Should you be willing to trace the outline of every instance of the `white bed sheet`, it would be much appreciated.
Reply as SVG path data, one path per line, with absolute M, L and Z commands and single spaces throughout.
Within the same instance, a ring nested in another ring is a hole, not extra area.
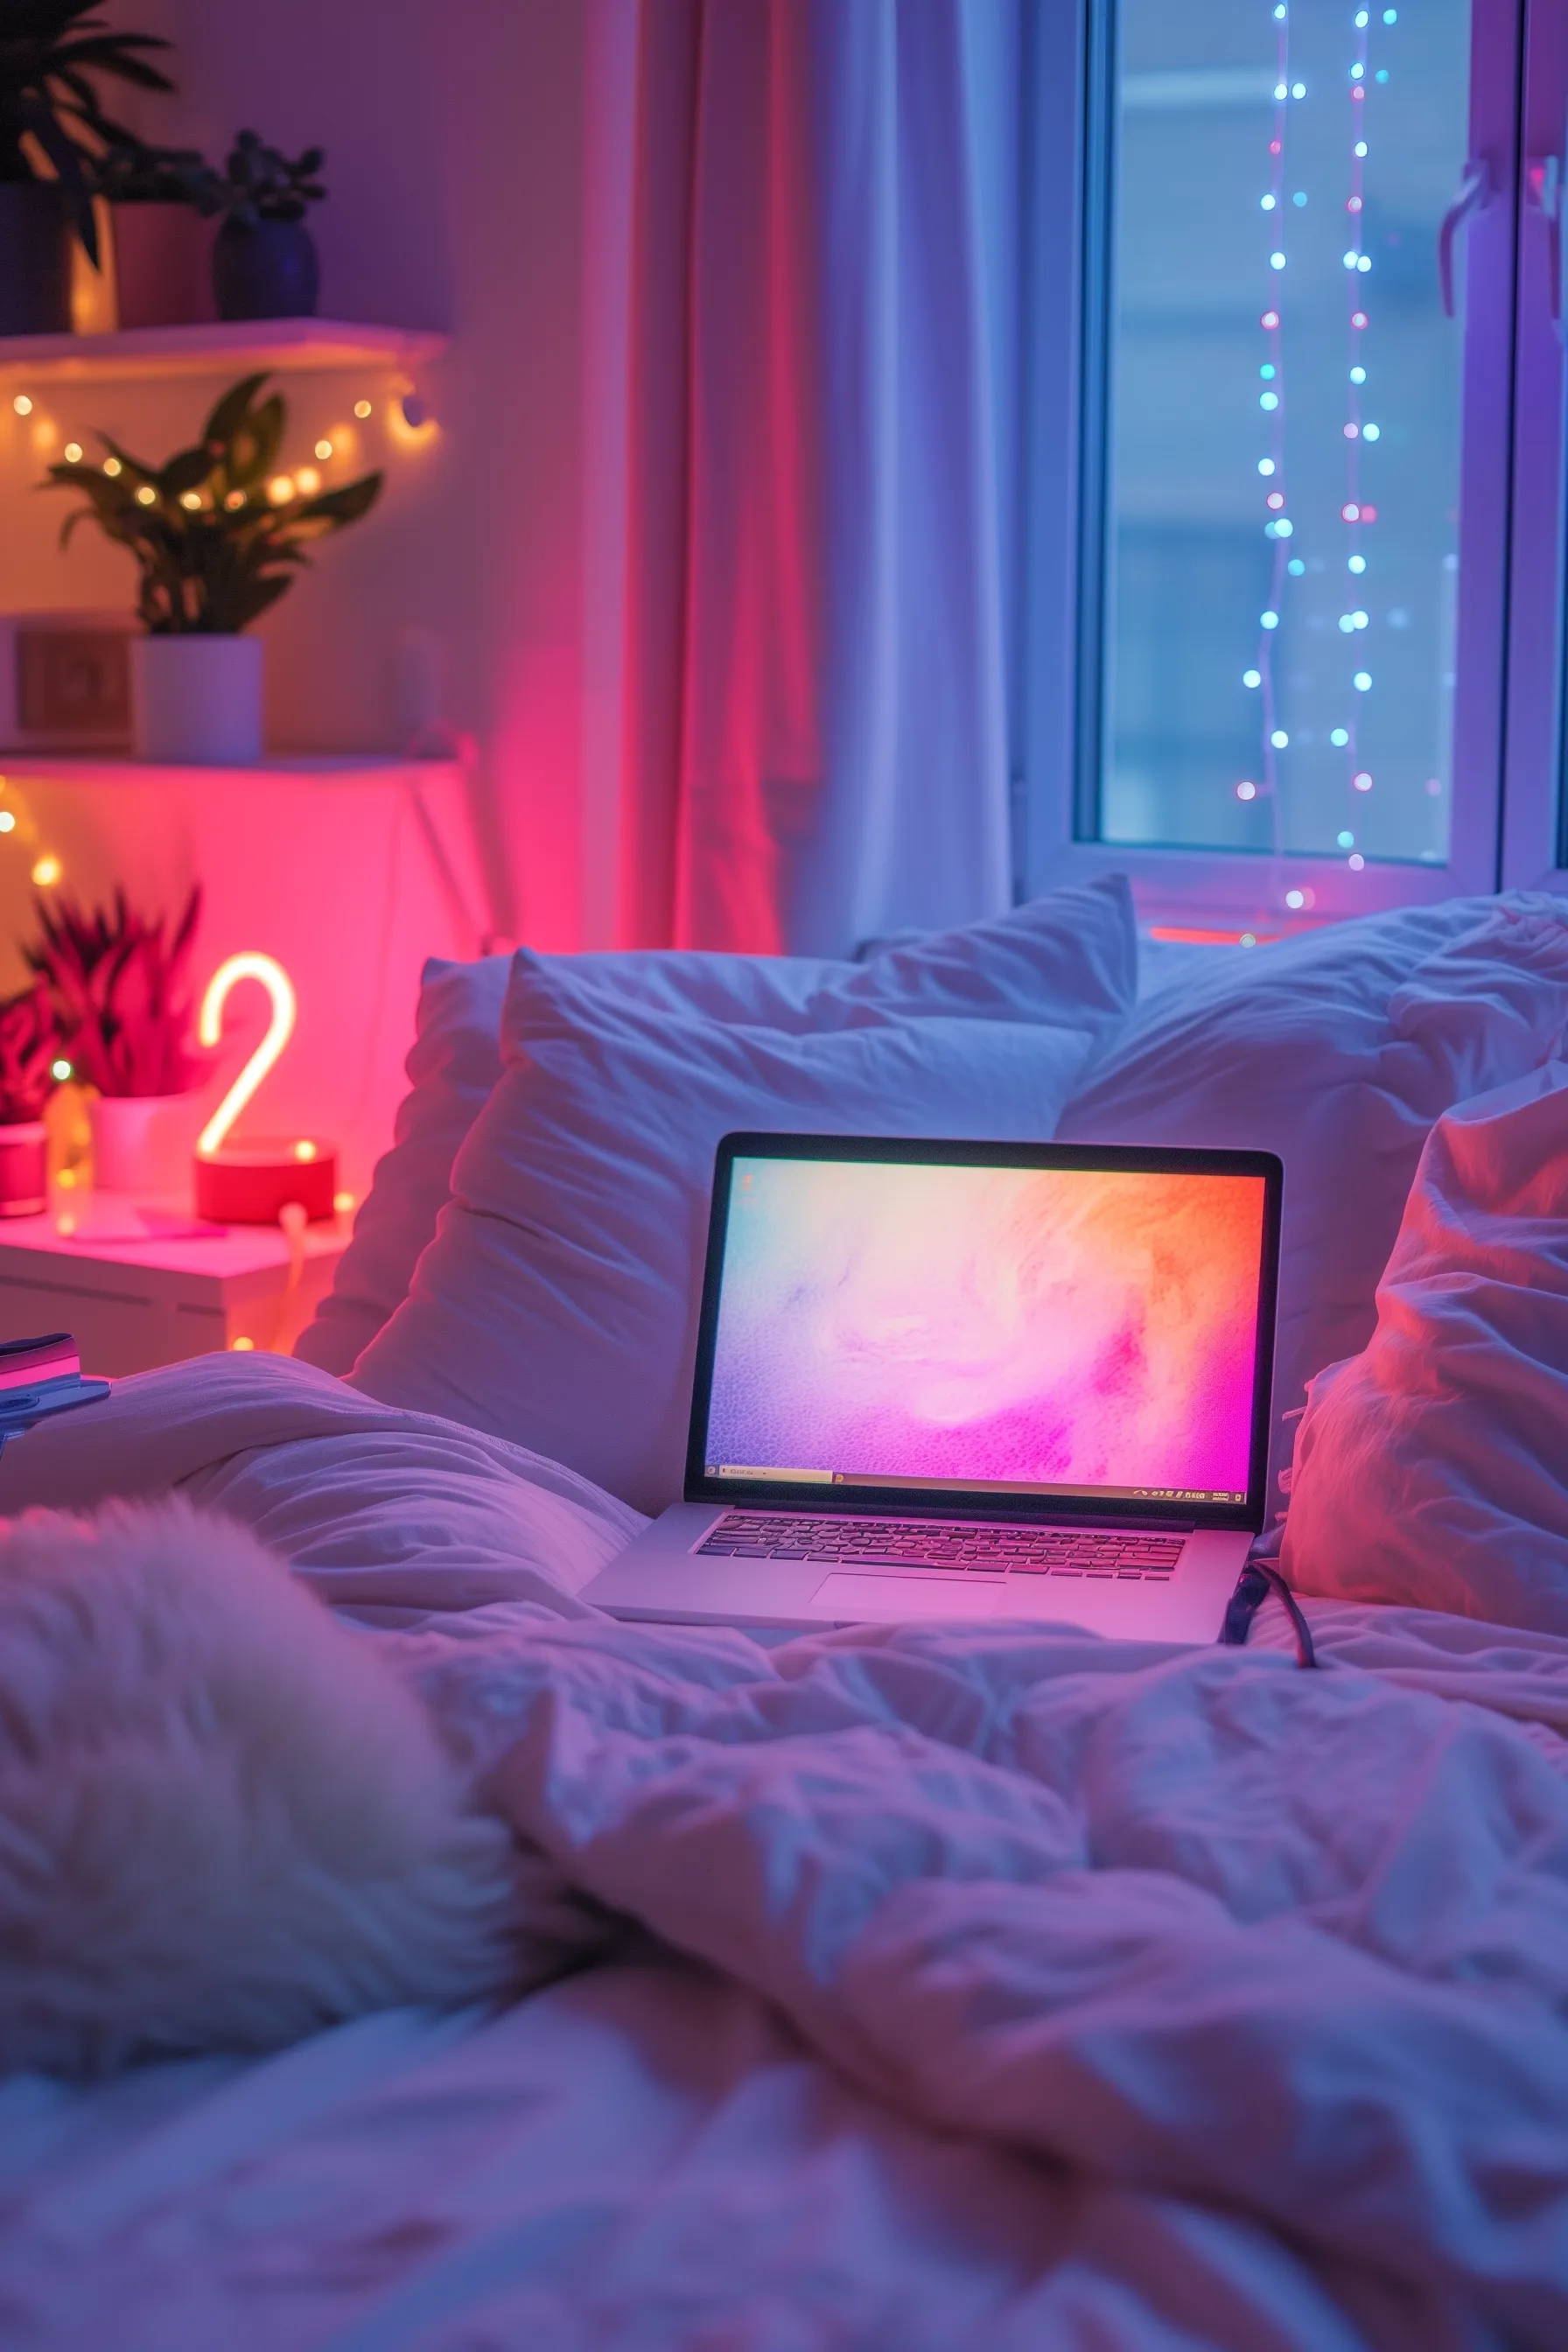
M 366 1402 L 301 1365 L 211 1360 L 122 1384 L 108 1406 L 34 1433 L 0 1469 L 0 1508 L 177 1483 L 269 1534 L 423 1685 L 453 1739 L 548 1867 L 609 1909 L 597 1963 L 495 2015 L 373 2017 L 268 2060 L 150 2066 L 102 2085 L 0 2084 L 0 2345 L 179 2352 L 188 2347 L 681 2347 L 702 2352 L 876 2346 L 1117 2352 L 1205 2345 L 1252 2352 L 1479 2352 L 1568 2339 L 1568 1642 L 1413 1613 L 1326 1603 L 1312 1613 L 1332 1675 L 1296 1676 L 1278 1655 L 1187 1654 L 1074 1635 L 873 1630 L 766 1651 L 727 1633 L 610 1626 L 571 1596 L 636 1517 L 533 1456 Z M 1286 1645 L 1269 1612 L 1258 1650 Z

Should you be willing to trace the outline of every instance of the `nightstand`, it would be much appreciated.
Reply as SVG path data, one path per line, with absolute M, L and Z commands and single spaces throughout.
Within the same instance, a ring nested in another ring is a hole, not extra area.
M 298 1258 L 282 1231 L 270 1227 L 201 1227 L 179 1202 L 132 1202 L 121 1195 L 58 1195 L 58 1204 L 46 1215 L 0 1221 L 0 1339 L 66 1329 L 77 1338 L 83 1372 L 115 1377 L 216 1350 L 247 1347 L 286 1353 L 329 1288 L 349 1236 L 349 1218 L 307 1227 Z

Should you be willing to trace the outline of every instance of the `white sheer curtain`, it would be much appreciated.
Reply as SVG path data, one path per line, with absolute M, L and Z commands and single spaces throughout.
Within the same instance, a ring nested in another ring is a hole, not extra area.
M 628 942 L 836 952 L 897 928 L 963 921 L 995 909 L 1010 897 L 1008 710 L 1018 407 L 1015 385 L 1018 124 L 1024 0 L 600 0 L 612 36 L 598 47 L 636 79 L 627 267 L 625 683 L 619 744 L 620 936 Z

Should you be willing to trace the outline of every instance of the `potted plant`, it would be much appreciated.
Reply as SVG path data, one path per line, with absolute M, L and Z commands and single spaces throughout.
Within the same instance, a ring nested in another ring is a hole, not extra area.
M 384 480 L 379 470 L 331 490 L 302 493 L 292 476 L 274 472 L 288 415 L 281 395 L 259 396 L 267 376 L 255 373 L 232 387 L 210 412 L 198 442 L 154 469 L 100 434 L 107 456 L 100 466 L 65 460 L 51 467 L 46 485 L 81 490 L 89 501 L 65 518 L 61 544 L 86 516 L 132 553 L 141 572 L 137 611 L 147 635 L 132 641 L 133 743 L 144 760 L 221 765 L 254 763 L 261 754 L 261 647 L 241 633 L 288 590 L 297 568 L 310 564 L 308 546 L 357 521 L 374 503 Z
M 207 1076 L 211 1061 L 190 1045 L 192 1024 L 188 971 L 200 909 L 200 888 L 193 888 L 182 916 L 169 932 L 163 918 L 148 921 L 131 908 L 118 889 L 111 908 L 85 912 L 68 898 L 35 902 L 42 939 L 22 950 L 52 1007 L 54 1026 L 77 1081 L 96 1090 L 89 1106 L 95 1187 L 142 1192 L 175 1190 L 185 1179 L 200 1116 L 195 1091 Z
M 41 978 L 17 994 L 0 1001 L 0 1216 L 39 1214 L 47 1206 L 47 1129 L 43 1120 L 44 1106 L 56 1083 L 55 1065 L 60 1050 L 53 1005 L 47 985 Z
M 309 205 L 324 199 L 327 192 L 316 178 L 324 159 L 323 150 L 311 147 L 292 162 L 250 131 L 242 131 L 227 159 L 224 177 L 215 179 L 216 203 L 224 216 L 213 247 L 214 289 L 219 318 L 231 320 L 314 315 L 319 297 L 319 265 L 316 248 L 303 219 Z
M 93 78 L 103 74 L 150 90 L 172 90 L 174 85 L 144 55 L 172 46 L 153 36 L 121 31 L 89 12 L 96 0 L 0 0 L 0 335 L 59 332 L 70 328 L 70 239 L 73 229 L 96 267 L 100 259 L 92 202 L 92 162 L 100 147 L 132 136 L 102 111 Z M 37 169 L 41 160 L 54 174 L 47 178 Z
M 212 283 L 212 217 L 219 208 L 217 176 L 196 150 L 160 148 L 136 140 L 117 140 L 105 149 L 93 166 L 93 191 L 110 205 L 112 223 L 117 320 L 121 329 L 208 322 L 216 317 Z

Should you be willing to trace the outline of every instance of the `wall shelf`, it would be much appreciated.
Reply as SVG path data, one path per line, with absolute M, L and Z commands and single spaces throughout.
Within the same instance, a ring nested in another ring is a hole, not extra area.
M 262 369 L 287 372 L 398 368 L 413 370 L 444 353 L 450 339 L 433 331 L 378 326 L 308 318 L 133 329 L 106 333 L 0 337 L 0 378 L 34 383 L 83 379 L 124 380 L 225 374 Z

